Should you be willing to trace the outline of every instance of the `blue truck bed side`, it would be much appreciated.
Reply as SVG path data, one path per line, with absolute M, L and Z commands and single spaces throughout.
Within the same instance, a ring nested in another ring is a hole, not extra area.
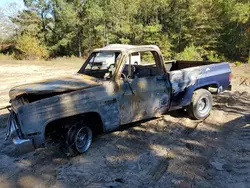
M 230 87 L 230 82 L 231 72 L 230 68 L 229 63 L 224 62 L 222 63 L 216 63 L 208 65 L 186 68 L 179 70 L 170 71 L 170 81 L 172 85 L 172 97 L 171 106 L 170 110 L 181 108 L 190 104 L 192 99 L 193 92 L 200 88 L 205 88 L 212 87 L 217 88 L 217 92 L 222 92 Z

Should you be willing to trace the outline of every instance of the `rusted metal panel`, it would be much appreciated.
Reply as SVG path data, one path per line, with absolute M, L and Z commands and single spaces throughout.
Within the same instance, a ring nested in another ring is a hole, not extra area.
M 17 97 L 18 96 L 25 94 L 48 94 L 52 92 L 56 92 L 61 93 L 65 92 L 70 91 L 78 90 L 95 86 L 100 85 L 103 83 L 99 80 L 95 78 L 85 75 L 80 74 L 76 74 L 71 77 L 67 77 L 58 79 L 53 79 L 45 80 L 41 82 L 29 84 L 25 84 L 17 87 L 12 88 L 9 93 L 10 98 L 13 99 Z
M 32 103 L 23 106 L 18 109 L 18 114 L 20 118 L 20 122 L 22 126 L 23 132 L 26 135 L 34 131 L 41 131 L 41 127 L 45 127 L 48 123 L 52 121 L 60 118 L 72 116 L 78 114 L 89 112 L 102 112 L 101 117 L 103 119 L 107 119 L 106 116 L 111 117 L 109 116 L 119 117 L 116 109 L 119 107 L 114 107 L 114 105 L 107 105 L 108 101 L 114 100 L 116 95 L 109 93 L 109 89 L 105 88 L 105 84 L 104 86 L 95 87 L 81 90 L 55 96 L 48 98 Z M 106 126 L 117 126 L 118 122 L 117 120 L 112 123 L 117 125 L 112 125 L 111 120 L 108 122 L 104 121 Z M 105 113 L 103 108 L 104 104 L 106 106 Z
M 141 78 L 137 78 L 127 81 L 130 83 L 123 83 L 123 94 L 119 96 L 120 105 L 121 123 L 122 124 L 133 122 L 157 116 L 163 112 L 167 110 L 170 104 L 170 98 L 171 92 L 170 85 L 165 79 L 161 79 L 160 80 L 161 76 L 152 76 L 154 77 Z M 129 88 L 129 84 L 132 89 Z
M 177 95 L 181 92 L 185 90 L 187 88 L 191 86 L 196 84 L 197 81 L 201 75 L 201 71 L 200 67 L 196 67 L 192 68 L 188 68 L 183 70 L 179 70 L 170 72 L 170 79 L 172 86 L 173 95 Z
M 99 105 L 99 109 L 98 111 L 101 116 L 103 124 L 103 131 L 105 132 L 113 130 L 119 127 L 120 123 L 120 114 L 119 105 L 117 99 L 113 98 L 114 99 L 109 99 L 103 102 Z

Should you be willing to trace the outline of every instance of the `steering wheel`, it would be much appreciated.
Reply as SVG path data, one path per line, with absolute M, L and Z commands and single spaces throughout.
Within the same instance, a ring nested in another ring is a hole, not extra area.
M 112 67 L 112 69 L 116 66 L 114 64 L 110 64 L 107 69 L 110 70 Z
M 134 76 L 134 73 L 135 73 L 136 69 L 134 65 L 131 65 L 131 77 L 127 75 L 127 76 L 124 73 L 121 73 L 121 78 L 126 79 L 130 78 L 133 79 Z M 131 77 L 132 77 L 132 78 Z
M 128 77 L 123 73 L 121 73 L 121 78 L 126 79 Z
M 133 65 L 131 65 L 131 72 L 134 73 L 135 73 L 136 69 L 137 68 Z

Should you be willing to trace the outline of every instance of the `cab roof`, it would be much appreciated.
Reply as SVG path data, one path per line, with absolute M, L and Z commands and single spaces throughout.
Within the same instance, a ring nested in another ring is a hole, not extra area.
M 135 45 L 119 44 L 112 44 L 108 45 L 102 48 L 95 49 L 94 52 L 99 51 L 122 51 L 122 52 L 126 51 L 139 49 L 152 50 L 159 50 L 158 46 L 154 45 Z

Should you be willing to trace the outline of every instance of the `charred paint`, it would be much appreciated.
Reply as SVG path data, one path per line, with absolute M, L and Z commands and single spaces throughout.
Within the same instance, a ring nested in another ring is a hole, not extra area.
M 12 88 L 9 93 L 10 98 L 13 99 L 17 97 L 18 96 L 25 94 L 48 94 L 53 92 L 58 93 L 63 93 L 69 91 L 73 91 L 96 86 L 100 85 L 103 83 L 101 81 L 92 77 L 86 75 L 76 74 L 71 77 L 67 77 L 58 79 L 54 79 L 44 80 L 45 81 L 29 84 L 27 84 Z
M 193 85 L 195 85 L 201 74 L 201 71 L 199 67 L 195 67 L 193 68 L 186 68 L 188 69 L 174 71 L 170 73 L 170 79 L 172 86 L 172 90 L 174 95 L 179 95 L 177 94 L 183 91 L 187 88 Z
M 23 139 L 32 139 L 37 148 L 44 145 L 45 127 L 51 122 L 56 120 L 90 112 L 97 113 L 101 118 L 104 131 L 110 131 L 118 128 L 121 124 L 125 124 L 144 119 L 155 117 L 169 110 L 170 104 L 174 107 L 182 107 L 191 101 L 192 93 L 204 80 L 204 74 L 200 74 L 204 68 L 200 67 L 186 68 L 182 70 L 178 70 L 167 73 L 159 48 L 155 46 L 141 46 L 118 45 L 107 48 L 98 49 L 104 51 L 121 51 L 122 56 L 117 63 L 116 69 L 112 78 L 108 80 L 101 80 L 85 75 L 77 74 L 71 77 L 60 79 L 49 80 L 37 83 L 19 86 L 11 89 L 9 94 L 11 99 L 12 107 L 15 111 L 17 123 Z M 160 75 L 122 80 L 121 75 L 122 68 L 129 53 L 137 52 L 138 51 L 153 51 L 158 55 L 156 64 L 161 73 Z M 210 77 L 210 83 L 215 80 L 218 85 L 225 88 L 229 85 L 227 75 L 224 71 L 221 75 L 222 81 L 217 79 L 213 73 L 207 73 Z M 225 68 L 227 73 L 231 73 L 228 64 L 221 64 L 221 68 Z M 36 96 L 31 100 L 25 97 L 30 95 Z M 208 67 L 213 71 L 213 64 Z M 53 93 L 58 94 L 49 96 Z

